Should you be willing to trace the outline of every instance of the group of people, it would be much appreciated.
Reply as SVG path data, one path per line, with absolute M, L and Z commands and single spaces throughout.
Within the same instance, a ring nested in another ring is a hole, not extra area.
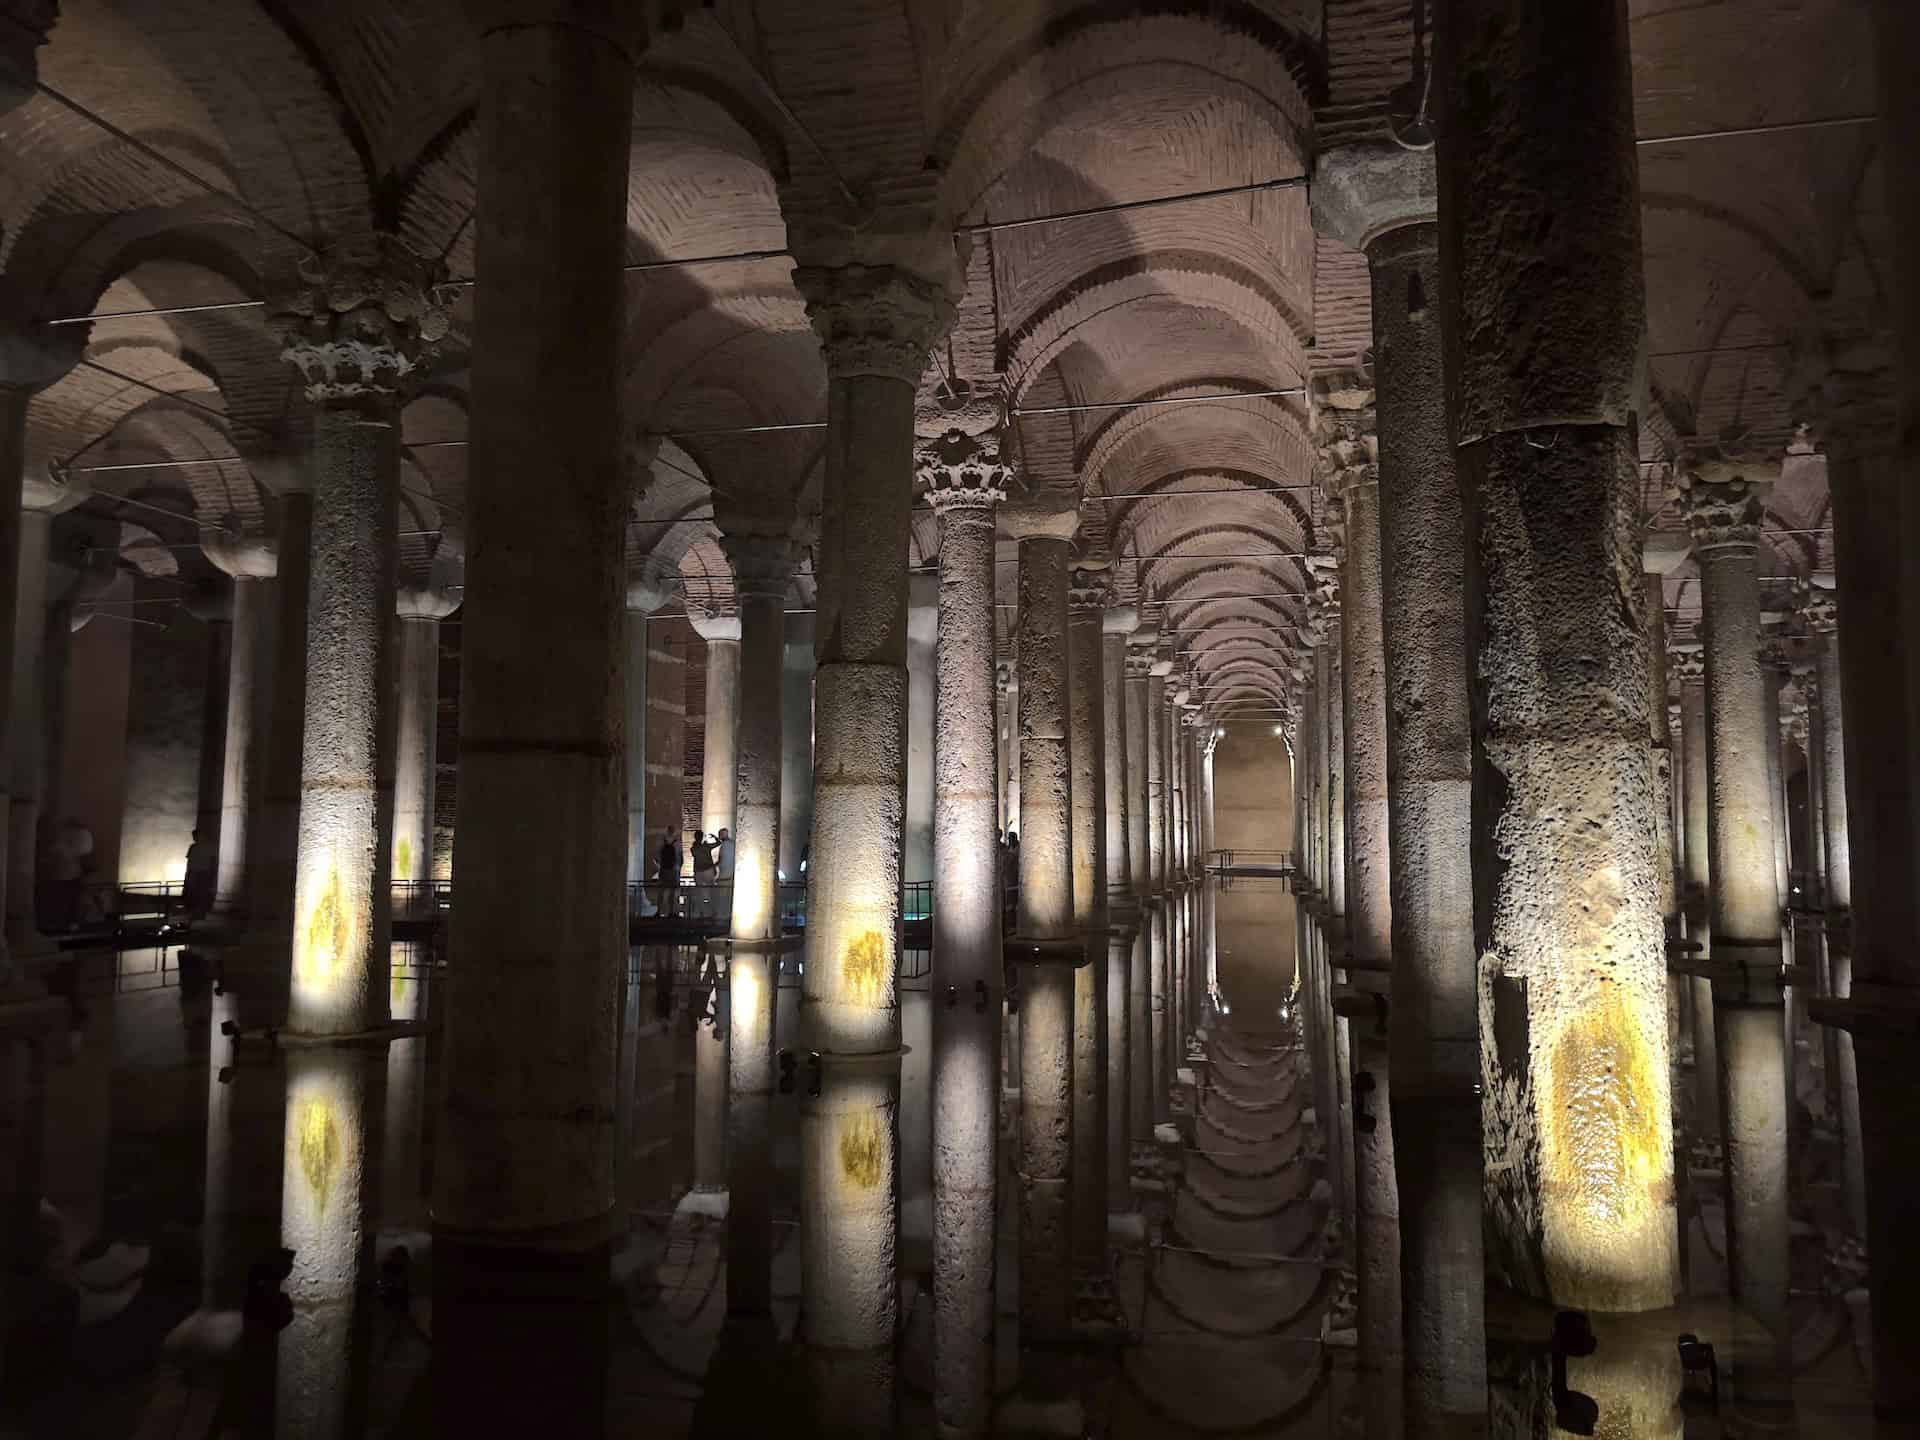
M 723 826 L 715 835 L 695 831 L 692 845 L 692 865 L 696 894 L 693 898 L 693 913 L 700 918 L 711 918 L 731 908 L 718 905 L 722 886 L 730 885 L 735 875 L 734 842 L 729 829 Z M 683 857 L 678 833 L 665 827 L 656 856 L 656 870 L 654 880 L 654 903 L 657 914 L 669 916 L 679 913 L 680 879 Z

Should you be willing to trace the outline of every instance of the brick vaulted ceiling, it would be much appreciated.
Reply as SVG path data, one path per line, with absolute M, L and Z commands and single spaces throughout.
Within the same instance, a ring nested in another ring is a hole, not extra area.
M 727 0 L 707 7 L 650 0 L 653 38 L 636 87 L 628 212 L 629 262 L 786 249 L 790 225 L 856 202 L 883 223 L 949 229 L 1308 174 L 1316 147 L 1366 125 L 1412 67 L 1414 0 Z M 1002 384 L 1015 411 L 1236 391 L 1230 402 L 1018 416 L 1027 482 L 1079 488 L 1086 546 L 1113 559 L 1119 588 L 1178 639 L 1217 708 L 1284 706 L 1306 554 L 1321 544 L 1306 400 L 1249 393 L 1301 387 L 1316 368 L 1362 361 L 1368 332 L 1365 264 L 1311 230 L 1306 191 L 1291 188 L 974 235 L 953 339 L 936 368 Z M 472 274 L 477 54 L 459 0 L 62 0 L 36 95 L 0 123 L 0 260 L 30 311 L 64 316 L 263 298 L 286 276 L 299 247 L 384 227 L 461 278 Z M 1648 388 L 1642 428 L 1650 510 L 1662 507 L 1663 464 L 1685 438 L 1735 427 L 1783 448 L 1806 412 L 1824 357 L 1881 324 L 1887 251 L 1870 124 L 1731 135 L 1717 132 L 1857 116 L 1873 107 L 1866 9 L 1850 0 L 1631 0 L 1648 296 Z M 707 434 L 822 418 L 826 375 L 785 257 L 632 274 L 623 360 L 636 499 L 629 551 L 700 604 L 728 603 L 713 506 L 753 509 L 805 532 L 817 508 L 823 436 L 813 429 Z M 272 457 L 300 444 L 307 422 L 260 308 L 99 321 L 86 364 L 33 402 L 28 449 L 33 467 L 243 456 L 239 462 L 94 473 L 93 486 L 200 517 L 261 524 Z M 405 417 L 406 563 L 424 564 L 436 532 L 460 529 L 469 309 Z M 1774 494 L 1771 575 L 1789 577 L 1830 565 L 1823 466 L 1803 459 Z M 1698 596 L 1684 568 L 1667 595 L 1683 625 Z M 922 510 L 911 560 L 931 564 L 938 536 Z

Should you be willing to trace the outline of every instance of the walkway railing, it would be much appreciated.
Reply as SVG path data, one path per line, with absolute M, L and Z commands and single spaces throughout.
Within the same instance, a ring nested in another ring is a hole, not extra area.
M 1288 875 L 1294 870 L 1293 853 L 1289 849 L 1221 848 L 1209 852 L 1208 867 L 1216 871 L 1249 875 Z

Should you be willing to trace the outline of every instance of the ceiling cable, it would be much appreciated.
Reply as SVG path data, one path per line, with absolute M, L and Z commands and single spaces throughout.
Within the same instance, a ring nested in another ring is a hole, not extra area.
M 1875 123 L 1880 117 L 1876 114 L 1869 114 L 1758 125 L 1717 130 L 1680 133 L 1636 139 L 1635 144 L 1640 147 L 1672 145 L 1706 140 L 1857 126 Z
M 1073 210 L 1003 221 L 984 221 L 958 226 L 958 233 L 982 234 L 1103 216 L 1125 212 L 1255 193 L 1309 188 L 1311 177 L 1300 175 L 1138 200 L 1115 202 Z

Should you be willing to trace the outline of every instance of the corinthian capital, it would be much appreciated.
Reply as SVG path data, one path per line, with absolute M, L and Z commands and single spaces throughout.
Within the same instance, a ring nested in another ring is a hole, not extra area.
M 1756 547 L 1764 517 L 1764 499 L 1781 472 L 1781 457 L 1745 452 L 1736 440 L 1727 439 L 1691 449 L 1673 474 L 1673 491 L 1682 504 L 1696 547 L 1703 550 L 1739 546 Z
M 1312 436 L 1316 451 L 1314 472 L 1329 499 L 1344 505 L 1345 497 L 1355 488 L 1378 483 L 1377 433 L 1374 380 L 1365 369 L 1352 368 L 1326 372 L 1313 378 L 1310 394 Z
M 1677 647 L 1670 651 L 1668 659 L 1668 674 L 1675 682 L 1683 686 L 1704 684 L 1706 671 L 1703 650 L 1697 644 L 1683 647 Z
M 1103 566 L 1093 566 L 1083 563 L 1075 567 L 1071 573 L 1068 595 L 1069 610 L 1083 613 L 1104 611 L 1113 593 L 1112 583 Z
M 917 443 L 915 455 L 917 475 L 927 486 L 930 503 L 936 512 L 964 508 L 990 508 L 1005 500 L 1010 469 L 1003 449 L 1005 434 L 997 428 L 978 434 L 955 428 Z
M 918 386 L 931 348 L 953 321 L 953 302 L 941 288 L 904 268 L 849 264 L 835 267 L 799 266 L 792 276 L 824 347 L 829 375 L 836 378 L 865 375 L 884 376 Z
M 277 301 L 270 321 L 282 342 L 282 358 L 296 366 L 304 377 L 307 397 L 318 404 L 397 396 L 410 375 L 433 354 L 450 329 L 455 291 L 445 283 L 441 265 L 422 259 L 393 236 L 376 233 L 353 237 L 300 261 L 298 285 Z
M 791 584 L 798 556 L 798 546 L 790 536 L 728 532 L 721 536 L 720 545 L 734 572 L 737 591 L 742 595 L 767 595 L 784 598 Z
M 1820 636 L 1836 633 L 1838 624 L 1838 608 L 1833 590 L 1802 580 L 1796 587 L 1795 608 L 1798 621 L 1805 632 L 1811 635 Z

